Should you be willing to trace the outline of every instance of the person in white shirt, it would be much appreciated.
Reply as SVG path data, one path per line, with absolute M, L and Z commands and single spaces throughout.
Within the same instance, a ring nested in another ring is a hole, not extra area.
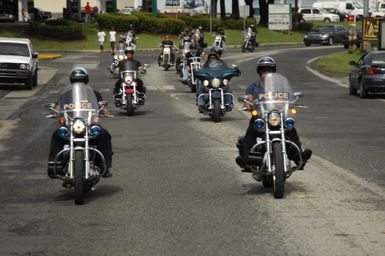
M 116 30 L 115 32 L 114 27 L 112 27 L 110 33 L 109 31 L 110 44 L 111 48 L 111 52 L 113 53 L 115 49 L 116 37 Z
M 100 46 L 100 51 L 101 53 L 104 52 L 104 43 L 106 34 L 105 33 L 102 29 L 101 27 L 99 31 L 97 34 L 98 41 Z

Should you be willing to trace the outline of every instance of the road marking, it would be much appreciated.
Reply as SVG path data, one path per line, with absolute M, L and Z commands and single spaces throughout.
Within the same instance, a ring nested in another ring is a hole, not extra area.
M 91 62 L 89 63 L 81 63 L 73 65 L 73 68 L 78 67 L 82 67 L 88 70 L 93 69 L 97 69 L 100 63 L 101 62 Z

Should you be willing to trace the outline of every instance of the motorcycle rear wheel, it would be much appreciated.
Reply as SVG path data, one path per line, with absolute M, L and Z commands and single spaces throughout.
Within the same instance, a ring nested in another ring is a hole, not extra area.
M 284 167 L 284 162 L 282 150 L 282 146 L 280 141 L 276 141 L 272 143 L 273 159 L 274 166 L 273 183 L 273 189 L 274 197 L 277 198 L 282 198 L 284 195 L 285 176 Z
M 77 150 L 79 151 L 75 151 L 74 172 L 74 178 L 75 204 L 78 205 L 84 204 L 85 193 L 86 189 L 84 177 L 85 166 L 84 159 L 84 153 L 85 152 Z
M 221 121 L 221 114 L 220 101 L 219 99 L 215 99 L 214 101 L 213 99 L 213 107 L 211 115 L 212 120 L 217 123 Z
M 126 109 L 128 116 L 132 116 L 134 113 L 134 107 L 132 101 L 133 101 L 133 97 L 132 94 L 127 94 L 126 97 Z

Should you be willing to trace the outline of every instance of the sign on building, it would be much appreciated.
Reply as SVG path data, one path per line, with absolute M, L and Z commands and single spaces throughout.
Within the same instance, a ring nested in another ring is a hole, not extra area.
M 291 11 L 291 7 L 290 4 L 269 4 L 269 5 L 268 26 L 269 30 L 290 30 L 292 27 Z
M 379 20 L 375 18 L 371 17 L 365 17 L 362 24 L 363 28 L 362 29 L 363 40 L 378 40 L 379 26 Z

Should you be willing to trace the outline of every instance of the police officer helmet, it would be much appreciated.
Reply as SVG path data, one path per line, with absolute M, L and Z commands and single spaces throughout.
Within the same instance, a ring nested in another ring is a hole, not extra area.
M 276 63 L 274 59 L 268 56 L 264 56 L 266 57 L 262 57 L 257 60 L 257 65 L 256 69 L 258 74 L 261 75 L 261 73 L 265 71 L 273 73 L 277 72 L 276 71 Z
M 89 81 L 89 77 L 88 73 L 86 69 L 82 67 L 77 67 L 73 69 L 70 74 L 70 81 L 71 83 L 78 82 L 82 82 L 87 84 Z
M 125 48 L 124 53 L 126 54 L 130 52 L 133 54 L 134 54 L 134 48 L 130 46 L 129 46 Z

